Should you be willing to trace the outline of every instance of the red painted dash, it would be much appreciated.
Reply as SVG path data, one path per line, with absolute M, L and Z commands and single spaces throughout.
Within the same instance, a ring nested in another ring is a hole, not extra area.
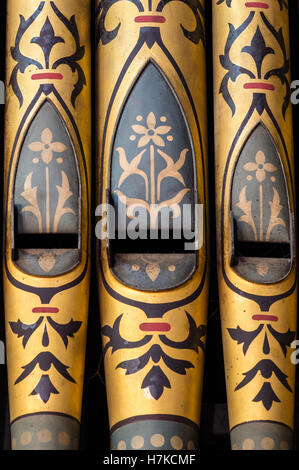
M 141 331 L 155 331 L 166 332 L 170 331 L 171 327 L 170 324 L 166 323 L 144 323 L 139 326 Z
M 63 79 L 63 75 L 58 73 L 36 73 L 38 74 L 33 74 L 31 77 L 32 80 L 52 79 L 61 80 Z
M 166 20 L 165 17 L 156 15 L 148 15 L 146 16 L 139 16 L 135 17 L 135 22 L 138 23 L 165 23 Z
M 59 309 L 58 308 L 44 307 L 36 307 L 38 308 L 33 308 L 32 311 L 34 313 L 58 313 L 59 311 Z
M 275 89 L 275 87 L 271 84 L 261 83 L 257 82 L 259 83 L 245 83 L 244 85 L 244 89 L 260 89 L 274 91 Z
M 269 8 L 269 4 L 262 2 L 246 2 L 245 5 L 248 8 L 260 8 L 267 9 Z
M 262 321 L 278 321 L 278 317 L 277 316 L 267 315 L 255 315 L 251 317 L 253 320 Z

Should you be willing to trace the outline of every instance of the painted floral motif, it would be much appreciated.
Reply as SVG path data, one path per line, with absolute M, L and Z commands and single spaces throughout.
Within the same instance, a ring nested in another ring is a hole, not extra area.
M 266 227 L 266 233 L 264 236 L 265 223 L 264 204 L 267 193 L 264 189 L 263 185 L 266 180 L 267 174 L 271 174 L 278 171 L 278 169 L 274 164 L 266 162 L 266 157 L 263 151 L 259 150 L 256 154 L 255 158 L 255 162 L 250 161 L 243 166 L 243 169 L 249 172 L 255 172 L 255 177 L 259 184 L 256 196 L 256 200 L 259 204 L 259 222 L 253 218 L 252 211 L 253 201 L 252 197 L 248 200 L 247 192 L 248 188 L 246 184 L 239 193 L 239 200 L 236 205 L 244 214 L 237 221 L 248 224 L 251 228 L 253 232 L 255 241 L 269 241 L 273 230 L 275 226 L 280 225 L 286 228 L 286 222 L 279 216 L 283 208 L 278 190 L 272 185 L 273 199 L 268 201 L 268 205 L 270 208 L 270 218 Z M 277 179 L 273 176 L 271 176 L 271 183 L 275 183 Z M 248 175 L 246 179 L 250 182 L 253 178 L 252 175 Z M 261 272 L 262 278 L 264 270 L 262 268 Z
M 147 127 L 140 124 L 135 124 L 131 126 L 134 132 L 138 135 L 142 135 L 137 144 L 137 148 L 148 147 L 138 154 L 129 162 L 124 147 L 119 147 L 115 148 L 119 155 L 119 164 L 123 171 L 119 179 L 118 188 L 115 192 L 119 198 L 127 207 L 127 216 L 134 219 L 134 212 L 136 207 L 142 206 L 147 210 L 150 215 L 152 227 L 156 227 L 158 216 L 161 209 L 167 207 L 172 209 L 173 213 L 173 218 L 178 218 L 181 214 L 180 204 L 184 197 L 190 190 L 186 185 L 184 178 L 180 172 L 185 163 L 189 149 L 186 148 L 182 150 L 177 161 L 158 147 L 165 147 L 165 141 L 160 135 L 167 136 L 173 127 L 164 125 L 157 126 L 157 119 L 154 113 L 150 112 L 146 119 Z M 142 177 L 145 183 L 145 199 L 127 197 L 120 189 L 125 180 L 132 175 L 138 175 Z M 172 177 L 181 183 L 184 188 L 176 194 L 170 200 L 161 201 L 161 187 L 164 179 Z M 150 175 L 139 168 L 142 158 L 149 158 L 150 164 Z M 156 164 L 157 158 L 162 158 L 167 166 L 156 175 Z M 166 137 L 168 142 L 173 142 L 174 138 L 171 134 Z M 161 115 L 160 122 L 166 122 L 167 118 Z M 136 141 L 136 135 L 131 135 L 129 140 Z M 138 116 L 136 121 L 142 121 L 144 117 Z
M 44 163 L 49 164 L 52 160 L 53 156 L 53 152 L 61 153 L 65 151 L 67 148 L 63 143 L 59 142 L 53 142 L 53 134 L 49 128 L 45 128 L 42 133 L 40 142 L 33 142 L 29 145 L 29 149 L 35 152 L 41 152 L 41 158 Z
M 46 233 L 57 233 L 60 220 L 64 215 L 69 213 L 75 215 L 74 209 L 65 207 L 66 202 L 73 194 L 70 188 L 70 184 L 67 174 L 63 171 L 60 172 L 61 176 L 61 185 L 56 185 L 58 194 L 58 198 L 51 230 L 51 222 L 50 209 L 51 199 L 50 195 L 51 187 L 51 172 L 49 166 L 53 159 L 53 153 L 62 153 L 67 150 L 67 146 L 61 142 L 53 142 L 53 133 L 49 128 L 45 128 L 41 134 L 41 141 L 34 141 L 27 146 L 31 151 L 40 153 L 41 160 L 46 165 L 45 170 L 45 182 L 46 180 L 45 195 L 46 203 L 45 212 L 46 226 L 43 228 L 42 213 L 40 208 L 38 194 L 38 186 L 33 186 L 32 178 L 35 172 L 31 172 L 25 177 L 24 190 L 20 195 L 31 204 L 23 208 L 21 212 L 31 212 L 36 218 L 38 223 L 39 233 L 42 233 L 45 228 Z M 63 158 L 58 157 L 55 163 L 59 165 L 63 163 Z M 37 156 L 32 159 L 34 164 L 38 164 L 40 160 Z
M 257 180 L 261 183 L 265 180 L 266 176 L 266 172 L 272 172 L 270 173 L 277 171 L 277 169 L 274 165 L 270 163 L 266 163 L 266 159 L 265 155 L 262 150 L 256 153 L 255 162 L 250 162 L 246 164 L 245 164 L 243 168 L 247 171 L 251 172 L 255 171 L 255 176 Z
M 161 136 L 167 134 L 171 130 L 171 126 L 160 126 L 156 127 L 157 121 L 155 116 L 152 111 L 147 117 L 146 124 L 147 122 L 147 127 L 137 124 L 132 126 L 132 129 L 138 134 L 143 134 L 143 137 L 139 138 L 138 147 L 142 147 L 148 145 L 152 141 L 155 145 L 164 147 L 165 143 Z

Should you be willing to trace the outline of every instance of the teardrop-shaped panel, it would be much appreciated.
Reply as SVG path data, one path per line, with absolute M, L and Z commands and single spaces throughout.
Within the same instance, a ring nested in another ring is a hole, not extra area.
M 17 167 L 14 188 L 14 262 L 27 273 L 45 276 L 51 276 L 63 273 L 74 267 L 79 261 L 79 235 L 80 225 L 79 214 L 80 190 L 78 168 L 73 146 L 63 120 L 50 102 L 46 101 L 40 108 L 32 122 L 26 136 L 21 149 Z
M 249 137 L 240 154 L 235 170 L 233 178 L 231 208 L 234 225 L 234 258 L 233 262 L 235 270 L 243 277 L 250 281 L 261 283 L 268 283 L 277 282 L 287 275 L 291 266 L 291 223 L 289 198 L 282 164 L 279 154 L 270 134 L 263 125 L 259 124 Z
M 192 275 L 196 266 L 196 254 L 184 252 L 183 230 L 184 226 L 183 205 L 188 206 L 190 215 L 188 228 L 194 228 L 195 193 L 196 186 L 194 152 L 189 129 L 179 103 L 170 86 L 154 64 L 149 63 L 138 78 L 124 106 L 116 131 L 112 153 L 110 188 L 111 197 L 118 216 L 117 220 L 125 220 L 124 226 L 117 225 L 117 233 L 126 229 L 126 239 L 122 242 L 117 240 L 111 244 L 113 259 L 113 270 L 116 276 L 126 284 L 144 290 L 159 290 L 171 288 L 184 282 Z M 143 232 L 144 239 L 132 239 L 129 230 L 136 220 L 133 209 L 138 209 L 137 216 L 142 221 L 138 228 L 139 232 Z M 170 230 L 168 238 L 161 235 L 168 221 Z M 150 239 L 150 229 L 157 231 L 159 240 Z M 172 230 L 177 229 L 178 224 L 182 225 L 177 231 L 181 239 L 174 239 Z M 176 209 L 168 216 L 164 215 L 171 206 Z M 149 259 L 145 254 L 151 254 L 153 259 Z M 157 250 L 164 254 L 157 257 Z M 170 256 L 176 255 L 175 263 Z M 162 204 L 164 208 L 161 213 Z

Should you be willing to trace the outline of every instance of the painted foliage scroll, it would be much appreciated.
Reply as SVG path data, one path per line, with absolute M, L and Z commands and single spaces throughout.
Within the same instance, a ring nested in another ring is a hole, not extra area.
M 5 223 L 4 273 L 5 311 L 12 449 L 74 449 L 78 447 L 84 370 L 89 288 L 89 268 L 90 142 L 91 138 L 90 105 L 90 77 L 89 0 L 81 2 L 70 1 L 8 0 L 7 5 L 7 55 L 5 157 L 5 199 L 4 203 Z
M 207 299 L 206 152 L 205 57 L 204 7 L 203 1 L 141 0 L 117 1 L 104 0 L 97 4 L 97 58 L 98 116 L 97 121 L 98 143 L 98 204 L 107 204 L 116 215 L 115 236 L 110 233 L 101 241 L 98 255 L 99 291 L 108 404 L 112 449 L 193 449 L 198 447 L 198 432 L 205 345 Z M 174 227 L 183 214 L 184 206 L 188 207 L 193 227 L 198 203 L 204 206 L 203 245 L 190 251 L 184 249 L 184 238 L 173 238 Z M 142 237 L 132 240 L 129 235 L 129 226 L 135 221 L 137 210 L 146 215 L 146 224 Z M 169 240 L 161 239 L 162 224 L 161 211 L 172 208 Z M 158 237 L 153 240 L 148 236 L 151 231 L 156 231 Z M 124 222 L 122 226 L 118 223 L 121 217 Z
M 216 162 L 216 190 L 219 288 L 232 449 L 292 449 L 293 434 L 295 367 L 291 361 L 291 345 L 296 335 L 297 296 L 294 215 L 294 170 L 290 92 L 289 31 L 288 3 L 279 1 L 253 2 L 215 0 L 213 4 L 215 128 Z

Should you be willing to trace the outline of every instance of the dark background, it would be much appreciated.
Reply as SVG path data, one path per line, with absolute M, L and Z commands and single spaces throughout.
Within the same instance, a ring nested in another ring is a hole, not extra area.
M 200 446 L 202 450 L 228 450 L 230 445 L 228 430 L 225 383 L 224 372 L 217 283 L 215 225 L 214 188 L 213 118 L 212 59 L 211 0 L 206 0 L 207 41 L 208 85 L 209 159 L 210 220 L 211 274 L 211 284 L 208 317 L 208 329 L 206 359 L 203 393 L 201 428 L 201 441 Z M 91 291 L 85 379 L 80 449 L 85 450 L 109 450 L 109 430 L 107 412 L 106 394 L 101 349 L 100 326 L 97 293 L 96 270 L 93 264 L 91 279 Z M 10 449 L 7 385 L 7 373 L 5 365 L 0 365 L 0 449 Z M 289 0 L 291 36 L 291 50 L 292 80 L 299 80 L 299 41 L 298 30 L 299 22 L 298 5 L 296 0 Z M 1 0 L 0 25 L 0 79 L 5 81 L 5 1 Z M 0 188 L 3 188 L 3 166 L 4 106 L 0 106 Z M 298 152 L 299 136 L 297 129 L 299 121 L 299 105 L 293 107 L 294 117 L 295 161 Z M 0 340 L 4 341 L 4 315 L 2 281 L 0 287 Z M 95 180 L 93 186 L 93 199 L 92 215 L 95 208 Z M 299 422 L 299 410 L 296 402 L 296 421 Z M 2 202 L 0 202 L 0 220 L 2 220 Z M 95 151 L 93 151 L 93 165 L 95 165 Z M 297 164 L 296 177 L 298 182 L 298 168 Z M 95 236 L 92 241 L 94 252 Z M 299 190 L 296 195 L 298 204 Z M 93 166 L 93 175 L 97 174 Z M 96 217 L 92 217 L 93 225 Z M 299 392 L 298 383 L 296 397 Z

